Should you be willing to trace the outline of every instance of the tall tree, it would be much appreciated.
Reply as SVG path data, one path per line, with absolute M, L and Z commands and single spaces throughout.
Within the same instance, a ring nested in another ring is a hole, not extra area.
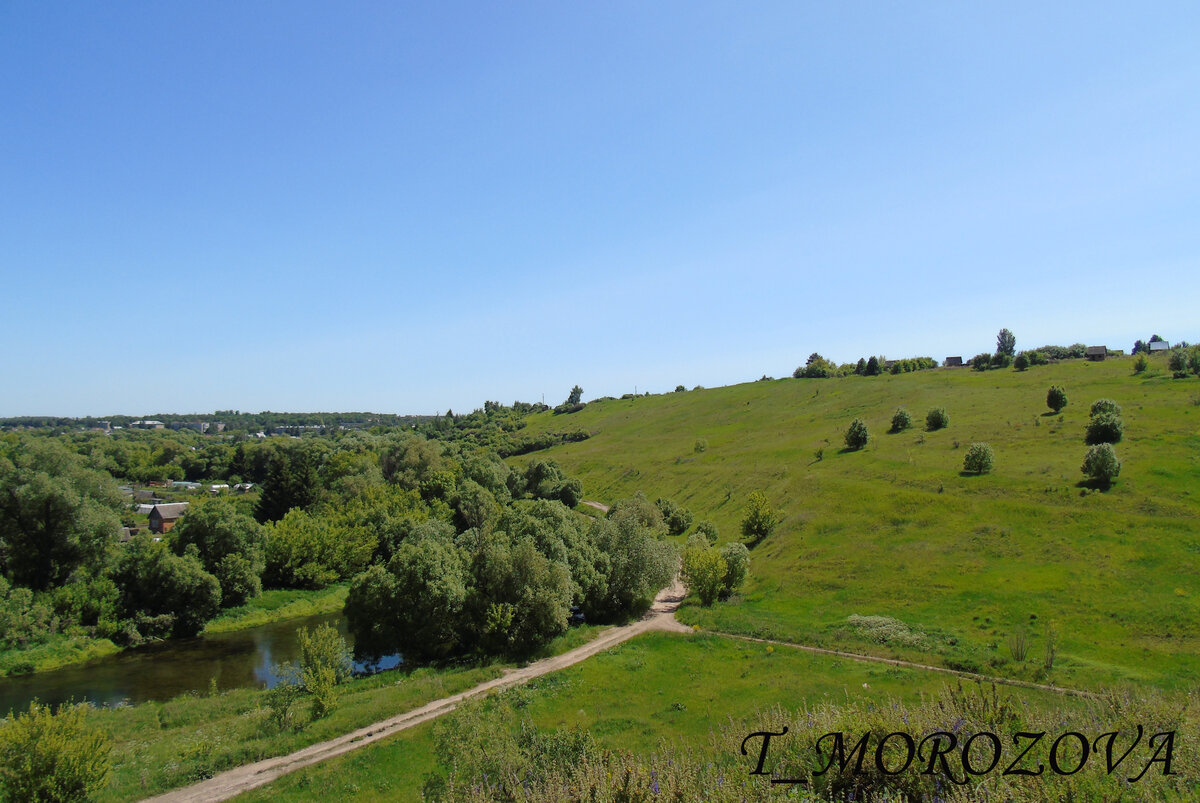
M 997 336 L 997 346 L 996 353 L 1012 357 L 1015 353 L 1015 345 L 1016 343 L 1015 336 L 1008 328 L 1002 328 Z

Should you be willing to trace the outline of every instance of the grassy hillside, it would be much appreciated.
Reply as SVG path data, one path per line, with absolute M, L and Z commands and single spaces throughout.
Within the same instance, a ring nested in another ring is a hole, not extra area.
M 541 452 L 584 480 L 585 497 L 607 502 L 637 491 L 670 497 L 719 525 L 723 541 L 736 538 L 747 494 L 762 489 L 783 514 L 778 530 L 754 550 L 752 576 L 741 599 L 709 609 L 686 607 L 679 618 L 710 628 L 914 658 L 967 669 L 1078 686 L 1127 681 L 1170 687 L 1194 684 L 1200 679 L 1200 390 L 1196 380 L 1173 380 L 1159 356 L 1144 375 L 1133 375 L 1131 358 L 1037 366 L 1026 372 L 939 370 L 892 376 L 765 381 L 709 390 L 592 403 L 575 415 L 531 417 L 528 433 L 583 427 L 592 438 Z M 1124 468 L 1110 491 L 1099 492 L 1080 485 L 1090 402 L 1106 396 L 1122 405 L 1126 438 L 1116 446 Z M 973 441 L 990 442 L 996 453 L 995 469 L 982 477 L 962 474 L 963 454 Z M 855 416 L 865 419 L 872 437 L 865 450 L 843 451 L 842 434 Z M 1071 401 L 1059 416 L 1050 413 L 1044 401 L 1050 384 L 1063 385 Z M 898 405 L 912 412 L 914 428 L 895 435 L 886 432 Z M 934 405 L 947 408 L 948 428 L 924 432 L 925 413 Z M 1057 633 L 1058 651 L 1052 670 L 1044 670 L 1044 646 L 1050 627 Z M 1026 661 L 1015 661 L 1010 643 L 1023 635 L 1029 646 Z M 898 620 L 855 620 L 854 615 Z

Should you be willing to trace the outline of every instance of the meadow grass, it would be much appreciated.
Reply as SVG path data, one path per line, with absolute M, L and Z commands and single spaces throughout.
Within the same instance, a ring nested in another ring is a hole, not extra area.
M 689 602 L 678 618 L 707 628 L 928 661 L 942 665 L 1067 685 L 1133 682 L 1178 688 L 1200 682 L 1200 585 L 1195 568 L 1200 559 L 1200 408 L 1196 380 L 1174 380 L 1157 356 L 1148 371 L 1134 376 L 1129 357 L 1094 363 L 1079 360 L 1015 371 L 938 370 L 876 377 L 762 381 L 721 388 L 590 403 L 569 419 L 592 437 L 511 461 L 552 458 L 583 481 L 586 498 L 608 503 L 641 490 L 649 497 L 666 496 L 719 525 L 722 541 L 735 539 L 749 492 L 762 489 L 782 515 L 779 528 L 752 551 L 751 576 L 740 599 L 708 609 Z M 1091 401 L 1111 397 L 1123 407 L 1125 438 L 1115 446 L 1124 466 L 1114 485 L 1104 493 L 1083 484 L 1084 433 Z M 883 641 L 848 624 L 853 615 L 889 617 L 926 636 L 921 649 Z M 995 451 L 995 469 L 980 476 L 962 474 L 963 455 L 971 442 L 989 442 Z M 862 417 L 872 437 L 861 451 L 844 451 L 842 437 L 850 421 Z M 1065 387 L 1070 402 L 1060 414 L 1051 414 L 1044 401 L 1051 384 Z M 924 431 L 925 412 L 943 406 L 951 419 L 945 430 Z M 901 405 L 912 413 L 914 428 L 889 434 L 892 413 Z M 1007 643 L 1022 630 L 1032 646 L 1025 661 L 1014 661 Z M 546 413 L 529 418 L 528 433 L 562 427 L 561 418 Z M 1051 627 L 1057 633 L 1058 651 L 1052 668 L 1046 671 L 1043 651 Z M 702 437 L 709 446 L 700 453 L 693 446 Z
M 741 758 L 727 743 L 729 733 L 736 730 L 739 738 L 759 727 L 775 726 L 780 710 L 796 710 L 804 706 L 889 706 L 898 701 L 916 703 L 937 696 L 952 680 L 932 672 L 841 659 L 708 634 L 647 633 L 576 665 L 492 697 L 505 704 L 488 713 L 516 732 L 524 720 L 542 729 L 585 728 L 603 748 L 643 756 L 667 749 L 696 751 L 708 761 L 732 762 L 739 777 L 750 772 L 752 759 Z M 238 798 L 242 800 L 420 800 L 425 777 L 438 769 L 432 724 L 423 725 L 349 754 L 297 772 Z M 1080 710 L 1085 702 L 1042 691 L 999 688 L 999 694 L 1021 708 L 1042 713 Z M 720 741 L 720 755 L 712 752 Z
M 318 590 L 277 589 L 264 591 L 260 596 L 250 600 L 244 605 L 226 610 L 220 616 L 206 623 L 204 633 L 209 634 L 242 630 L 278 621 L 321 614 L 341 612 L 350 587 L 347 582 Z

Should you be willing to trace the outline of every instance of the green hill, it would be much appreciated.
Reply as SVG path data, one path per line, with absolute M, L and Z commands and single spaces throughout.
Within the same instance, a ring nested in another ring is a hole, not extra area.
M 762 489 L 782 516 L 777 530 L 753 550 L 752 576 L 741 598 L 706 609 L 692 603 L 679 618 L 706 628 L 910 658 L 970 670 L 1078 686 L 1127 681 L 1177 688 L 1200 679 L 1200 382 L 1173 379 L 1160 356 L 1144 374 L 1134 375 L 1131 358 L 1064 362 L 1020 372 L 959 369 L 866 377 L 764 381 L 714 389 L 596 402 L 571 415 L 542 414 L 529 418 L 528 434 L 585 428 L 593 437 L 537 453 L 539 459 L 552 458 L 583 480 L 586 498 L 608 502 L 636 492 L 669 497 L 719 526 L 722 541 L 738 538 L 743 507 L 750 492 Z M 1117 481 L 1104 493 L 1083 485 L 1084 432 L 1092 401 L 1110 397 L 1122 406 L 1126 436 L 1115 446 L 1124 466 Z M 992 444 L 995 469 L 980 476 L 963 474 L 963 454 L 974 441 Z M 845 451 L 842 434 L 856 416 L 867 422 L 871 440 L 862 451 Z M 1045 406 L 1051 384 L 1064 386 L 1070 404 L 1057 416 Z M 912 414 L 914 428 L 892 435 L 888 431 L 893 411 L 901 405 Z M 935 405 L 947 409 L 949 427 L 925 432 L 925 414 Z M 1052 630 L 1057 648 L 1051 670 L 1045 669 L 1045 646 Z

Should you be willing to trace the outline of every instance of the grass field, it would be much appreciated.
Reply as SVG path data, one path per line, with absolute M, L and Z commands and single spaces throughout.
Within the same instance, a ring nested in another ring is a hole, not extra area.
M 750 731 L 774 725 L 783 711 L 853 702 L 888 707 L 893 700 L 914 701 L 935 696 L 952 681 L 932 673 L 838 659 L 705 634 L 682 635 L 656 633 L 643 635 L 575 666 L 504 693 L 505 710 L 495 712 L 514 731 L 525 721 L 543 729 L 586 727 L 604 748 L 647 756 L 665 748 L 688 749 L 730 766 L 730 775 L 740 782 L 752 766 L 737 753 L 737 744 Z M 425 776 L 437 769 L 433 724 L 427 724 L 352 753 L 295 773 L 237 799 L 242 800 L 419 800 Z M 1023 709 L 1064 711 L 1082 708 L 1081 701 L 1037 691 L 1001 691 L 1001 696 L 1012 695 Z
M 556 460 L 584 482 L 585 497 L 607 503 L 642 489 L 649 497 L 667 496 L 718 524 L 723 540 L 735 539 L 748 493 L 763 489 L 783 517 L 777 530 L 752 551 L 752 575 L 740 599 L 708 609 L 689 604 L 679 618 L 708 628 L 904 657 L 996 674 L 1084 687 L 1126 682 L 1178 689 L 1200 679 L 1200 382 L 1171 379 L 1162 356 L 1142 375 L 1133 375 L 1131 358 L 1065 362 L 1020 372 L 956 370 L 822 380 L 778 380 L 624 400 L 596 401 L 569 417 L 544 414 L 530 418 L 528 433 L 583 427 L 593 437 L 536 454 Z M 1106 493 L 1083 485 L 1084 430 L 1094 399 L 1113 398 L 1123 407 L 1125 437 L 1116 447 L 1124 468 Z M 963 454 L 976 441 L 991 443 L 996 455 L 994 471 L 980 476 L 962 474 Z M 865 419 L 872 437 L 863 451 L 844 451 L 842 434 L 856 416 Z M 887 432 L 894 409 L 901 405 L 911 412 L 915 427 L 895 435 Z M 1044 404 L 1051 384 L 1065 387 L 1070 404 L 1056 416 Z M 927 433 L 924 414 L 935 405 L 947 409 L 949 427 Z M 1051 670 L 1045 670 L 1045 643 L 1052 628 L 1059 648 Z M 848 618 L 854 616 L 896 619 L 877 627 L 855 627 Z M 1025 661 L 1016 661 L 1010 644 L 1023 636 L 1029 648 Z

